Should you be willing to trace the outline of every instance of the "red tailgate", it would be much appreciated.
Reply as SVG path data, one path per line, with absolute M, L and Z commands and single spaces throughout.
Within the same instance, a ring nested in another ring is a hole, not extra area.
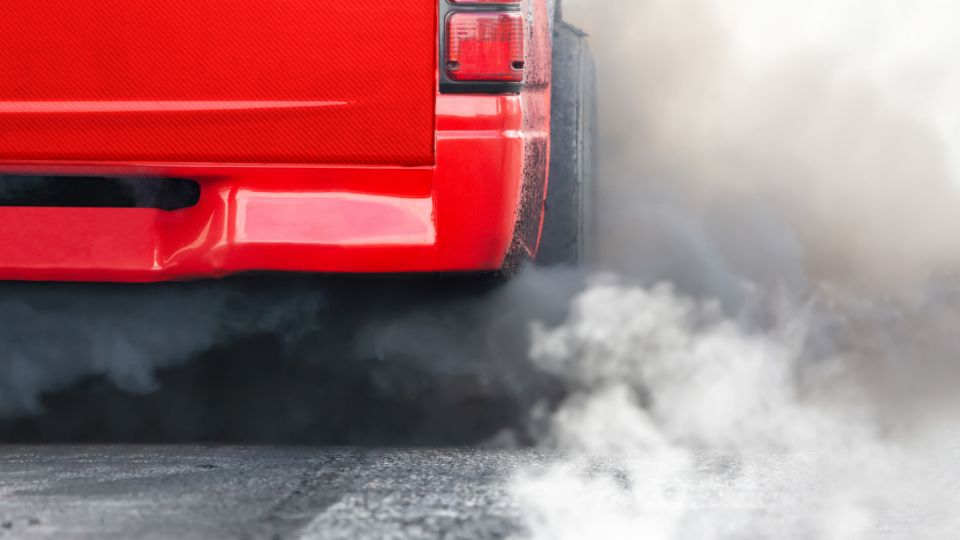
M 0 160 L 273 163 L 304 163 L 429 165 L 434 163 L 437 0 L 12 0 L 0 2 Z

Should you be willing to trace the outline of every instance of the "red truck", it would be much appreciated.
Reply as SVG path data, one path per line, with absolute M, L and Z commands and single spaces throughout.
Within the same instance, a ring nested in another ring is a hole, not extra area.
M 534 258 L 550 263 L 575 263 L 582 257 L 592 218 L 592 66 L 584 36 L 561 21 L 555 0 L 33 0 L 0 5 L 0 280 L 147 282 L 218 277 L 243 272 L 382 273 L 497 272 Z

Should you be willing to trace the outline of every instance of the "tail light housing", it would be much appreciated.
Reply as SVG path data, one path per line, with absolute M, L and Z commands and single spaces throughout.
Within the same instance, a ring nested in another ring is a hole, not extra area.
M 448 77 L 455 81 L 502 81 L 519 83 L 523 81 L 524 60 L 523 23 L 521 14 L 517 12 L 465 13 L 453 13 L 447 20 L 447 57 L 446 68 Z
M 441 60 L 440 64 L 441 90 L 446 93 L 518 93 L 523 86 L 525 63 L 525 28 L 519 0 L 441 0 Z

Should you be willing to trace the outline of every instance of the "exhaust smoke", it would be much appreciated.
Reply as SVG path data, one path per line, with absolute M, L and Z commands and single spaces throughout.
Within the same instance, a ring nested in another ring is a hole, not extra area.
M 273 332 L 295 335 L 297 324 L 314 316 L 322 305 L 322 296 L 286 290 L 265 291 L 249 289 L 242 285 L 224 282 L 219 284 L 176 284 L 131 286 L 9 283 L 0 286 L 0 343 L 4 344 L 0 358 L 0 420 L 43 412 L 41 400 L 44 394 L 66 389 L 84 379 L 101 378 L 123 391 L 134 394 L 148 394 L 157 390 L 155 371 L 179 366 L 219 344 L 251 335 Z
M 604 2 L 566 0 L 564 17 L 590 31 L 599 74 L 604 229 L 601 268 L 617 274 L 596 277 L 577 295 L 563 324 L 534 324 L 530 356 L 535 365 L 563 380 L 569 393 L 550 415 L 540 443 L 561 453 L 553 466 L 522 472 L 512 490 L 525 512 L 528 538 L 732 539 L 737 538 L 942 538 L 956 530 L 959 474 L 951 464 L 958 445 L 955 388 L 960 378 L 954 335 L 960 309 L 957 281 L 960 229 L 960 108 L 955 102 L 960 75 L 950 58 L 960 42 L 950 26 L 960 8 L 945 2 L 643 0 Z
M 958 449 L 955 388 L 960 379 L 954 334 L 960 319 L 960 155 L 959 71 L 951 68 L 960 39 L 953 29 L 960 7 L 944 1 L 788 0 L 564 0 L 564 17 L 590 32 L 599 69 L 601 257 L 592 274 L 533 268 L 498 290 L 468 297 L 418 290 L 293 284 L 266 297 L 232 285 L 178 288 L 150 304 L 127 289 L 91 289 L 65 304 L 59 288 L 24 296 L 11 285 L 2 294 L 0 417 L 38 411 L 42 395 L 97 374 L 128 390 L 145 393 L 155 387 L 152 373 L 220 348 L 226 370 L 245 358 L 259 365 L 293 357 L 284 369 L 302 383 L 304 365 L 316 366 L 308 397 L 257 418 L 246 405 L 235 407 L 242 424 L 275 424 L 289 418 L 340 418 L 331 425 L 291 421 L 297 432 L 273 435 L 301 442 L 450 444 L 486 439 L 492 446 L 539 445 L 557 457 L 552 464 L 518 473 L 510 489 L 524 516 L 525 537 L 540 539 L 929 538 L 951 537 L 960 476 L 950 464 Z M 251 327 L 276 339 L 268 348 L 223 348 Z M 240 391 L 229 377 L 224 391 L 248 400 L 263 389 L 257 371 Z M 178 321 L 179 335 L 155 331 L 155 318 Z M 286 381 L 262 398 L 271 404 L 290 393 Z M 201 378 L 183 393 L 208 396 L 209 385 Z M 491 402 L 501 406 L 493 417 L 467 412 Z

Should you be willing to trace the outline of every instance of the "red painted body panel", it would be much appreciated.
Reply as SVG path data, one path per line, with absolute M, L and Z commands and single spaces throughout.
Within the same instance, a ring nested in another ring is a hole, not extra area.
M 521 95 L 439 95 L 436 91 L 436 54 L 431 52 L 432 118 L 430 163 L 396 163 L 372 165 L 357 157 L 356 163 L 285 163 L 279 159 L 256 164 L 243 159 L 220 163 L 157 159 L 56 159 L 20 159 L 6 154 L 0 161 L 0 173 L 157 176 L 195 179 L 202 187 L 198 205 L 173 212 L 149 209 L 0 207 L 0 280 L 113 281 L 138 282 L 215 277 L 250 271 L 387 273 L 497 270 L 512 250 L 536 252 L 546 177 L 546 163 L 539 157 L 549 142 L 549 38 L 546 22 L 531 29 L 528 63 L 540 66 Z M 532 0 L 524 8 L 545 19 L 544 0 Z M 10 117 L 0 108 L 0 134 L 11 127 Z M 369 161 L 383 161 L 385 157 L 365 146 Z M 521 216 L 534 212 L 533 226 L 521 226 Z
M 34 0 L 0 2 L 0 159 L 14 160 L 384 164 L 432 165 L 434 161 L 434 121 L 437 0 L 310 1 L 306 0 Z

